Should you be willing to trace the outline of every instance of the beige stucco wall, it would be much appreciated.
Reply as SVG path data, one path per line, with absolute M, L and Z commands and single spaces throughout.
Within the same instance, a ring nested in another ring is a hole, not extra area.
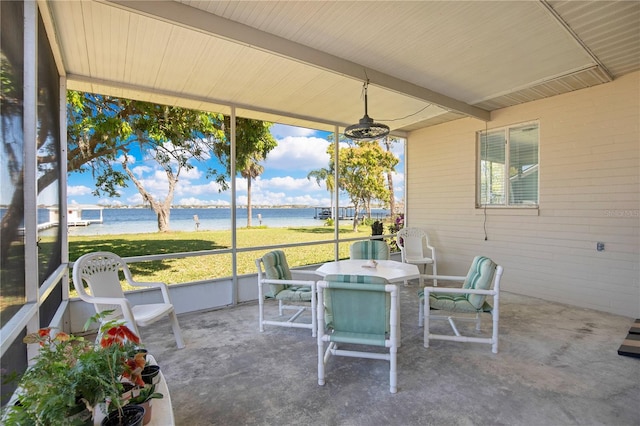
M 407 149 L 407 225 L 426 228 L 437 250 L 439 274 L 465 274 L 472 257 L 482 253 L 504 266 L 503 289 L 512 292 L 637 318 L 640 311 L 640 73 L 633 73 L 606 84 L 493 112 L 487 129 L 539 119 L 540 131 L 539 211 L 488 209 L 486 219 L 482 209 L 475 209 L 476 158 L 475 132 L 485 129 L 485 123 L 474 119 L 463 119 L 413 132 L 409 135 Z M 596 251 L 596 242 L 605 242 L 605 251 Z

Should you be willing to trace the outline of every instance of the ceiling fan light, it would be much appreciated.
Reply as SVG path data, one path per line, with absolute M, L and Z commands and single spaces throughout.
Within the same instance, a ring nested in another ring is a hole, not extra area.
M 346 128 L 343 134 L 350 139 L 367 141 L 374 140 L 387 136 L 390 131 L 389 127 L 380 123 L 376 123 L 367 115 L 360 119 L 358 124 L 351 125 Z
M 347 126 L 343 134 L 348 138 L 355 140 L 368 141 L 379 139 L 388 135 L 391 129 L 386 125 L 379 123 L 375 123 L 372 118 L 369 117 L 367 111 L 367 95 L 368 79 L 364 84 L 365 115 L 359 121 L 359 123 Z

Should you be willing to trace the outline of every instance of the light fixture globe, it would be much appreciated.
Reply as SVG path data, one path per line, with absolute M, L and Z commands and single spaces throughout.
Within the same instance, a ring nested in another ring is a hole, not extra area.
M 363 117 L 359 121 L 359 123 L 348 126 L 344 131 L 344 135 L 349 138 L 355 140 L 360 140 L 364 141 L 375 140 L 387 136 L 391 129 L 386 125 L 379 123 L 375 123 L 373 119 L 368 116 L 367 105 L 367 92 L 368 80 L 364 85 L 365 113 Z

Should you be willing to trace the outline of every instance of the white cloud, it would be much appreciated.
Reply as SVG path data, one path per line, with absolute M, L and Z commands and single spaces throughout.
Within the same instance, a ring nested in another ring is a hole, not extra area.
M 202 171 L 199 170 L 197 166 L 192 168 L 187 170 L 188 169 L 183 169 L 181 172 L 179 179 L 183 179 L 192 180 L 200 179 L 203 175 Z
M 109 198 L 103 198 L 98 201 L 97 204 L 101 206 L 110 207 L 116 207 L 124 205 L 124 204 L 121 200 Z
M 271 128 L 270 131 L 273 136 L 277 139 L 281 139 L 285 138 L 289 136 L 300 136 L 305 137 L 313 135 L 318 131 L 312 129 L 292 126 L 280 124 L 275 123 Z
M 139 193 L 135 193 L 126 199 L 127 203 L 131 205 L 138 205 L 143 203 L 143 201 L 142 197 Z
M 128 165 L 135 164 L 137 161 L 134 155 L 128 154 L 126 158 L 127 158 L 127 163 Z M 122 164 L 125 160 L 125 156 L 123 155 L 119 155 L 114 161 L 114 163 Z
M 217 200 L 203 200 L 198 198 L 192 197 L 187 198 L 183 198 L 179 199 L 177 203 L 173 203 L 177 205 L 190 206 L 222 206 L 226 207 L 230 205 L 229 201 L 219 199 Z
M 307 194 L 295 195 L 291 195 L 285 192 L 280 192 L 264 191 L 266 192 L 252 193 L 252 205 L 265 205 L 269 206 L 288 205 L 300 205 L 317 206 L 330 205 L 330 198 L 326 197 L 315 197 Z M 247 205 L 247 197 L 243 195 L 237 197 L 237 201 L 238 205 Z
M 330 158 L 326 151 L 329 144 L 327 140 L 315 137 L 298 137 L 288 136 L 283 139 L 278 141 L 278 146 L 269 153 L 263 165 L 267 169 L 271 170 L 275 169 L 280 170 L 299 170 L 303 169 L 310 170 L 327 167 Z
M 404 156 L 404 139 L 398 139 L 398 141 L 391 144 L 391 151 L 396 157 L 401 158 Z M 384 150 L 385 149 L 386 151 L 386 149 L 383 144 L 382 146 Z
M 392 177 L 394 186 L 394 188 L 399 184 L 404 184 L 405 178 L 404 173 L 395 171 L 397 172 L 392 173 Z
M 67 189 L 67 195 L 70 196 L 79 196 L 91 194 L 92 190 L 88 187 L 83 185 L 79 185 L 75 186 L 68 186 Z
M 144 166 L 137 166 L 131 169 L 132 173 L 138 177 L 142 177 L 144 173 L 148 173 L 152 171 L 153 170 L 151 167 L 143 165 Z
M 176 190 L 177 195 L 209 195 L 221 193 L 219 192 L 220 186 L 216 181 L 212 181 L 202 184 L 193 184 L 189 182 L 183 183 L 181 185 L 180 181 Z
M 323 187 L 318 186 L 314 179 L 310 180 L 306 178 L 294 178 L 290 176 L 280 176 L 278 177 L 263 179 L 260 177 L 253 182 L 252 188 L 259 190 L 273 190 L 314 192 L 319 190 L 323 190 Z

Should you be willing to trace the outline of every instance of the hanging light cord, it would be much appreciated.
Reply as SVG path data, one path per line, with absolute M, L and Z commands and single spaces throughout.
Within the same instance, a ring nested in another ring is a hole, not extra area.
M 377 119 L 378 121 L 383 122 L 390 122 L 402 120 L 416 115 L 422 112 L 434 104 L 430 103 L 429 104 L 417 111 L 413 113 L 407 115 L 403 117 L 390 119 Z M 365 68 L 364 70 L 365 78 L 365 82 L 363 85 L 363 89 L 361 94 L 361 98 L 364 97 L 366 101 L 369 79 Z M 366 113 L 366 102 L 365 103 L 365 115 Z
M 403 117 L 391 119 L 378 119 L 378 121 L 385 122 L 390 122 L 402 120 L 416 115 L 422 112 L 433 105 L 434 104 L 430 103 L 429 104 L 417 111 L 413 113 L 407 115 Z

